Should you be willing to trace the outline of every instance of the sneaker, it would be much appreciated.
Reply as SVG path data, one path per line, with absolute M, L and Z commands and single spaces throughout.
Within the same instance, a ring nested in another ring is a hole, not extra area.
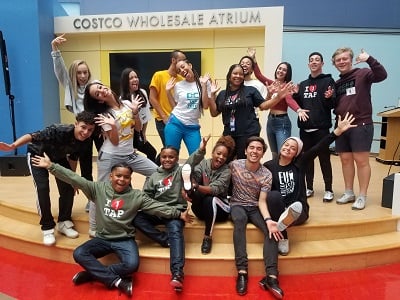
M 176 292 L 181 292 L 183 288 L 183 275 L 178 274 L 174 274 L 176 275 L 173 275 L 171 281 L 170 280 L 170 285 L 173 287 Z
M 57 230 L 62 234 L 68 237 L 69 238 L 76 238 L 80 235 L 79 234 L 76 230 L 73 229 L 74 225 L 72 221 L 66 220 L 68 221 L 59 222 L 57 225 Z
M 323 198 L 323 202 L 330 202 L 332 201 L 334 197 L 334 193 L 330 191 L 325 191 Z
M 350 203 L 355 201 L 355 195 L 353 194 L 344 193 L 340 198 L 336 200 L 336 203 L 339 204 L 345 204 Z
M 361 210 L 365 208 L 366 202 L 366 197 L 364 196 L 358 196 L 356 200 L 355 201 L 352 206 L 352 210 Z
M 207 236 L 208 237 L 204 237 L 203 240 L 201 247 L 201 253 L 203 254 L 207 254 L 211 252 L 212 244 L 212 238 Z
M 307 189 L 306 192 L 306 197 L 308 198 L 313 196 L 314 195 L 314 191 L 311 189 Z
M 120 292 L 125 294 L 130 297 L 132 296 L 132 281 L 124 278 L 124 279 L 121 280 L 117 287 Z
M 275 298 L 280 299 L 282 299 L 284 294 L 282 289 L 280 288 L 278 279 L 274 277 L 268 276 L 267 276 L 262 279 L 259 282 L 260 287 L 264 289 L 264 290 L 268 290 L 273 294 Z
M 91 201 L 88 201 L 85 207 L 85 212 L 89 212 L 90 202 Z
M 283 240 L 279 240 L 278 245 L 278 253 L 283 256 L 284 256 L 288 255 L 289 251 L 289 240 L 287 239 L 281 239 Z
M 301 202 L 297 201 L 293 203 L 281 214 L 277 224 L 278 228 L 279 231 L 283 231 L 294 222 L 297 220 L 300 215 L 302 211 L 302 206 Z
M 54 229 L 48 229 L 50 230 L 46 230 L 42 231 L 43 235 L 43 244 L 47 246 L 49 246 L 54 245 L 56 241 L 55 238 L 54 233 Z
M 72 279 L 73 283 L 76 285 L 80 285 L 85 283 L 93 281 L 93 277 L 91 276 L 89 272 L 85 271 L 81 271 L 81 272 L 76 273 Z
M 96 230 L 94 229 L 89 229 L 88 231 L 89 237 L 93 238 L 96 237 Z
M 184 188 L 186 191 L 190 191 L 192 187 L 191 178 L 191 166 L 188 164 L 184 164 L 182 168 L 182 176 Z

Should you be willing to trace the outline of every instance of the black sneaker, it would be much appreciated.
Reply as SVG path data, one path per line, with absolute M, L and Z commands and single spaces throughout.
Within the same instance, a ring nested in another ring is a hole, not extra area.
M 174 289 L 177 292 L 182 292 L 183 288 L 183 275 L 177 274 L 175 274 L 174 276 L 173 274 L 170 284 Z
M 92 276 L 89 272 L 85 271 L 80 271 L 73 276 L 72 280 L 75 285 L 80 285 L 89 282 L 93 281 L 93 277 Z
M 122 279 L 118 286 L 118 290 L 126 295 L 130 297 L 132 296 L 132 281 L 124 278 L 125 279 Z
M 242 296 L 246 294 L 247 292 L 248 278 L 248 274 L 246 273 L 238 273 L 238 275 L 236 283 L 236 290 L 238 294 Z
M 204 237 L 203 240 L 201 247 L 201 253 L 203 254 L 207 254 L 211 252 L 212 244 L 212 238 L 210 237 Z
M 273 295 L 274 297 L 278 299 L 282 299 L 284 294 L 282 289 L 279 286 L 279 282 L 277 278 L 269 276 L 265 277 L 259 281 L 259 285 L 265 290 L 269 290 Z

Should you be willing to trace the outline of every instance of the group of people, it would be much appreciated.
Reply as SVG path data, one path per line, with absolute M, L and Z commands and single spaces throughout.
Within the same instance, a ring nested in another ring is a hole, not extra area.
M 251 222 L 264 233 L 263 253 L 266 276 L 260 281 L 260 286 L 281 299 L 284 293 L 278 282 L 278 254 L 285 255 L 289 254 L 288 226 L 302 224 L 309 218 L 309 205 L 306 198 L 313 195 L 314 159 L 318 155 L 325 183 L 324 202 L 333 201 L 332 179 L 329 146 L 334 140 L 341 160 L 345 184 L 345 193 L 335 202 L 342 204 L 354 202 L 352 209 L 364 209 L 370 176 L 369 153 L 373 135 L 372 110 L 370 91 L 372 83 L 384 80 L 387 75 L 382 65 L 363 50 L 356 58 L 356 63 L 367 62 L 371 68 L 352 68 L 353 52 L 350 48 L 340 48 L 332 55 L 332 62 L 340 73 L 340 79 L 335 82 L 330 75 L 322 73 L 323 56 L 316 51 L 309 55 L 310 77 L 298 85 L 291 83 L 292 70 L 289 63 L 283 62 L 277 66 L 274 81 L 262 75 L 256 61 L 255 50 L 249 48 L 246 56 L 228 69 L 224 91 L 208 73 L 201 77 L 181 50 L 172 51 L 169 69 L 154 73 L 149 89 L 149 97 L 144 89 L 140 89 L 138 72 L 131 68 L 124 69 L 121 75 L 119 96 L 98 80 L 92 80 L 88 65 L 82 60 L 73 61 L 68 71 L 58 48 L 66 40 L 63 34 L 51 42 L 55 74 L 65 89 L 65 107 L 77 117 L 74 125 L 52 125 L 42 130 L 22 136 L 11 144 L 0 142 L 0 150 L 7 152 L 28 143 L 28 162 L 36 189 L 44 245 L 52 245 L 56 242 L 54 228 L 69 238 L 77 238 L 79 234 L 74 228 L 71 216 L 75 189 L 81 189 L 89 200 L 89 234 L 92 238 L 74 250 L 74 258 L 84 269 L 72 278 L 76 285 L 98 280 L 110 288 L 115 287 L 127 295 L 132 295 L 132 275 L 139 267 L 138 247 L 134 239 L 135 228 L 170 251 L 171 286 L 178 292 L 183 289 L 185 254 L 183 226 L 194 218 L 188 214 L 188 207 L 206 225 L 200 253 L 207 254 L 212 251 L 212 234 L 215 222 L 226 221 L 230 217 L 233 223 L 233 242 L 237 272 L 236 290 L 239 295 L 247 294 L 248 264 L 246 245 L 246 225 Z M 222 115 L 223 128 L 222 135 L 213 146 L 210 159 L 204 157 L 209 136 L 201 138 L 199 119 L 207 108 L 213 117 Z M 58 221 L 57 225 L 52 217 L 49 193 L 49 172 L 55 175 L 60 195 Z M 156 127 L 163 145 L 159 154 L 147 139 L 146 132 L 147 124 L 151 118 L 150 105 L 154 112 Z M 266 131 L 273 158 L 262 165 L 261 161 L 267 149 L 264 139 L 260 137 L 261 127 L 257 110 L 269 110 Z M 291 136 L 291 126 L 287 111 L 288 106 L 297 113 L 300 138 Z M 132 172 L 143 174 L 146 178 L 142 191 L 131 187 Z M 121 262 L 107 266 L 100 263 L 98 258 L 112 252 L 118 255 Z M 97 182 L 92 181 L 92 155 L 93 141 L 98 151 L 97 168 Z M 182 140 L 189 151 L 189 157 L 183 165 L 179 165 L 179 153 Z M 353 188 L 356 163 L 360 189 L 356 198 Z M 336 128 L 330 133 L 332 108 L 336 116 Z M 79 159 L 82 177 L 74 174 Z M 165 231 L 158 229 L 159 224 L 165 225 Z M 251 78 L 253 71 L 258 80 Z

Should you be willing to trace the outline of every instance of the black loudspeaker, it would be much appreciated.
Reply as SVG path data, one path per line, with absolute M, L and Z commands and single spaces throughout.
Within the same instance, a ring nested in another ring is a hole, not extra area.
M 4 83 L 6 95 L 11 95 L 11 85 L 9 72 L 8 59 L 7 54 L 6 45 L 5 41 L 3 37 L 2 31 L 0 31 L 0 48 L 2 63 L 4 79 Z
M 31 175 L 30 172 L 27 162 L 27 156 L 25 155 L 13 155 L 11 156 L 6 156 L 0 157 L 0 175 L 3 176 L 27 176 Z
M 394 181 L 394 175 L 396 174 L 391 174 L 383 179 L 382 198 L 381 202 L 381 206 L 387 208 L 392 208 L 393 197 Z

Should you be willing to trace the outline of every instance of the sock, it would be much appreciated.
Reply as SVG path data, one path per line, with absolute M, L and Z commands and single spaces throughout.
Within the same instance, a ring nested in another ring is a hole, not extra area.
M 354 191 L 351 189 L 346 189 L 345 192 L 346 195 L 354 195 Z

